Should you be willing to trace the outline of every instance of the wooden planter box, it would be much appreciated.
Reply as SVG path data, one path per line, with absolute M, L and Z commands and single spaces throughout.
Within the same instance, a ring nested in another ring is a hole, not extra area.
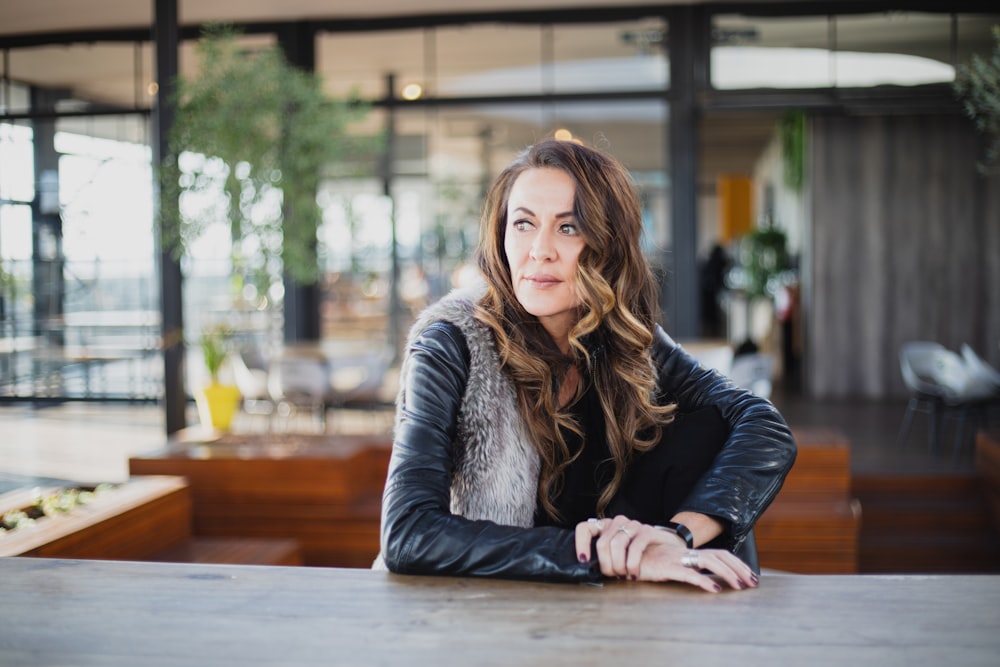
M 208 440 L 179 438 L 157 453 L 131 458 L 129 464 L 132 475 L 174 475 L 186 478 L 192 493 L 193 531 L 196 537 L 292 538 L 298 542 L 305 566 L 370 567 L 378 552 L 381 499 L 391 448 L 391 437 L 307 434 L 227 434 Z
M 176 477 L 137 477 L 95 497 L 89 504 L 77 506 L 67 512 L 39 518 L 33 526 L 23 527 L 0 535 L 0 556 L 36 556 L 66 558 L 127 560 L 146 560 L 158 553 L 185 543 L 191 536 L 191 494 L 184 479 Z M 37 499 L 58 492 L 58 487 L 37 489 L 20 489 L 0 495 L 0 514 L 33 504 Z

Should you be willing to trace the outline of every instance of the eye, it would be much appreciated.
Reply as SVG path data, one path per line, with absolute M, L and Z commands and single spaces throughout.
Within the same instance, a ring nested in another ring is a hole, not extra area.
M 527 231 L 533 226 L 531 222 L 525 219 L 518 219 L 511 222 L 511 227 L 517 231 Z
M 576 236 L 580 234 L 579 229 L 576 224 L 572 223 L 564 223 L 559 226 L 560 233 L 569 236 Z

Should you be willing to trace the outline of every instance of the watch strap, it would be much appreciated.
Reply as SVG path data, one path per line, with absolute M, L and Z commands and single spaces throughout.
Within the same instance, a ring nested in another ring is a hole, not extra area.
M 692 532 L 685 525 L 675 522 L 666 522 L 666 524 L 654 526 L 658 529 L 674 533 L 683 539 L 688 549 L 694 549 L 694 538 Z

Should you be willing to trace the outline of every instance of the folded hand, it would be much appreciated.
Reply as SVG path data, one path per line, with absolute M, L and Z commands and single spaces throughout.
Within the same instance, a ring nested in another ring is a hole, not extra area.
M 647 581 L 677 581 L 689 583 L 711 592 L 721 591 L 720 583 L 707 574 L 713 574 L 736 590 L 757 587 L 758 578 L 751 568 L 730 552 L 719 549 L 688 549 L 683 540 L 673 533 L 620 516 L 609 519 L 591 519 L 576 525 L 576 547 L 582 561 L 591 559 L 591 542 L 597 537 L 595 552 L 604 576 Z

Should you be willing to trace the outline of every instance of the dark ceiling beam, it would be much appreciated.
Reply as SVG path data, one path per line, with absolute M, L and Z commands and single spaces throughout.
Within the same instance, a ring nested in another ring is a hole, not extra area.
M 964 112 L 950 84 L 929 84 L 921 86 L 904 87 L 898 86 L 882 86 L 867 88 L 781 89 L 754 89 L 727 91 L 709 91 L 701 93 L 699 105 L 705 112 L 730 111 L 771 111 L 791 108 L 807 110 L 820 110 L 834 113 L 857 114 L 878 112 L 883 114 L 896 112 L 909 113 L 922 112 L 960 114 Z
M 318 32 L 354 32 L 410 29 L 482 23 L 586 23 L 631 20 L 662 15 L 677 4 L 635 5 L 616 7 L 422 14 L 361 18 L 331 18 L 318 17 L 300 20 L 257 22 L 230 22 L 234 26 L 246 34 L 275 33 L 293 23 L 305 23 Z M 827 0 L 818 2 L 700 2 L 706 12 L 752 16 L 801 16 L 876 13 L 890 11 L 913 11 L 942 14 L 983 12 L 981 0 L 955 0 L 949 3 L 938 0 Z M 23 48 L 57 44 L 148 41 L 152 39 L 150 26 L 135 26 L 116 29 L 103 29 L 0 35 L 0 48 Z M 178 37 L 181 41 L 197 39 L 203 30 L 203 23 L 178 26 Z

